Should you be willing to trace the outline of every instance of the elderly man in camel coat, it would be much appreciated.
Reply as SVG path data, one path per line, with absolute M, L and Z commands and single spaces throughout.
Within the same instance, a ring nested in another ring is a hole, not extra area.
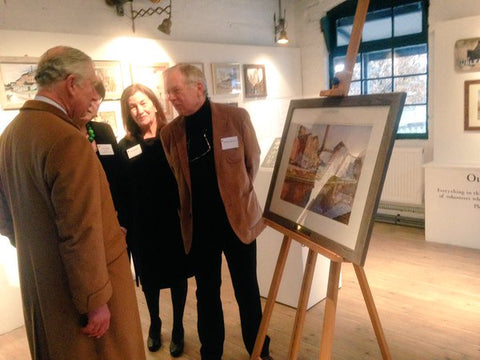
M 39 90 L 35 99 L 26 102 L 18 115 L 8 126 L 0 138 L 0 232 L 8 237 L 17 250 L 25 323 L 32 359 L 39 360 L 143 360 L 145 356 L 134 286 L 127 255 L 125 239 L 117 219 L 105 174 L 87 139 L 73 123 L 98 96 L 94 88 L 96 78 L 91 59 L 79 50 L 67 47 L 56 47 L 47 51 L 40 59 L 36 76 Z

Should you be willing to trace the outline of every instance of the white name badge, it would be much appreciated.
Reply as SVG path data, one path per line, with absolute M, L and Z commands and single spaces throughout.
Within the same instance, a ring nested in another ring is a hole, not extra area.
M 114 155 L 114 153 L 113 148 L 111 144 L 97 144 L 96 143 L 99 154 L 103 156 Z
M 139 155 L 143 152 L 142 151 L 140 144 L 138 144 L 126 150 L 129 159 L 131 159 Z
M 233 136 L 231 137 L 221 138 L 221 140 L 222 150 L 226 150 L 236 148 L 240 147 L 239 146 L 238 142 L 238 138 L 237 136 Z

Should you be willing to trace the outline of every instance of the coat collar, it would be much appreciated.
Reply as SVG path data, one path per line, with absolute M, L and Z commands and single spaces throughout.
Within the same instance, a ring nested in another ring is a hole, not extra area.
M 50 104 L 43 101 L 35 100 L 27 100 L 19 111 L 28 111 L 32 110 L 37 111 L 42 111 L 46 112 L 51 113 L 72 125 L 72 126 L 76 127 L 70 118 L 62 110 L 55 106 Z

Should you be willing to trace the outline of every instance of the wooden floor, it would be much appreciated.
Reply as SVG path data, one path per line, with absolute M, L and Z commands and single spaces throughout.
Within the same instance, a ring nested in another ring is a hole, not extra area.
M 365 266 L 365 270 L 390 350 L 393 360 L 480 360 L 480 251 L 425 242 L 423 230 L 380 223 L 376 223 L 374 229 Z M 342 265 L 342 287 L 339 292 L 332 359 L 339 360 L 382 359 L 353 267 L 347 263 Z M 226 266 L 222 291 L 226 328 L 226 342 L 224 348 L 224 360 L 249 360 L 241 339 L 238 311 Z M 276 360 L 286 360 L 296 309 L 276 303 L 268 331 L 272 339 L 271 354 Z M 307 312 L 299 360 L 318 360 L 324 308 L 324 302 L 320 302 Z M 196 329 L 195 282 L 191 279 L 185 316 L 186 340 L 185 354 L 178 359 L 199 359 L 199 345 Z M 0 336 L 0 360 L 30 360 L 24 327 Z M 146 354 L 148 359 L 171 359 L 168 350 L 171 327 L 171 306 L 169 290 L 163 290 L 161 296 L 164 344 L 159 352 Z M 148 315 L 142 292 L 137 291 L 144 334 L 148 329 Z

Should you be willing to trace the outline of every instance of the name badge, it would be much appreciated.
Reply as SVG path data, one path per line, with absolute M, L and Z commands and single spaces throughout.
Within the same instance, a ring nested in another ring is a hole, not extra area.
M 127 154 L 129 159 L 131 159 L 141 154 L 142 152 L 142 150 L 140 144 L 138 144 L 126 150 Z
M 221 142 L 222 150 L 226 150 L 236 148 L 240 147 L 239 146 L 238 142 L 238 138 L 237 136 L 233 136 L 231 137 L 221 138 Z
M 97 144 L 97 147 L 99 154 L 103 156 L 114 155 L 114 153 L 113 148 L 111 144 Z

